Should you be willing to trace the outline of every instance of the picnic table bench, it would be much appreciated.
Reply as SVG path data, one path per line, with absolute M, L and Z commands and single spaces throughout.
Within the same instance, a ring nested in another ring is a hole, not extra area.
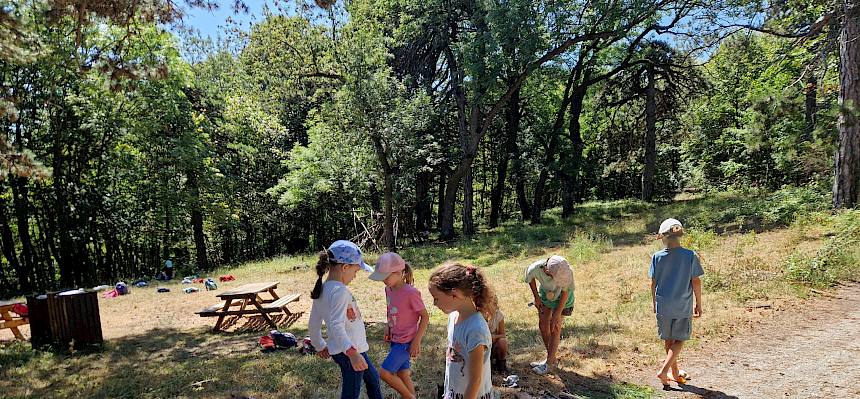
M 277 294 L 275 290 L 279 282 L 263 282 L 243 285 L 234 289 L 223 292 L 217 295 L 222 301 L 207 307 L 196 313 L 202 317 L 219 317 L 212 331 L 219 331 L 226 316 L 260 315 L 271 328 L 277 328 L 276 324 L 268 315 L 274 313 L 283 313 L 289 318 L 295 314 L 288 309 L 287 305 L 300 300 L 301 294 L 292 294 L 282 297 Z M 261 295 L 266 293 L 272 298 L 265 298 Z
M 7 301 L 3 302 L 0 302 L 0 330 L 9 328 L 15 337 L 20 340 L 24 340 L 24 337 L 19 330 L 18 327 L 24 325 L 29 324 L 29 319 L 28 317 L 10 313 L 14 305 L 22 303 L 15 301 Z

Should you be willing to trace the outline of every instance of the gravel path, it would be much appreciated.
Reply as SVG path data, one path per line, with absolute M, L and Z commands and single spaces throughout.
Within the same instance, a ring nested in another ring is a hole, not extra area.
M 833 295 L 826 295 L 810 301 L 799 311 L 788 311 L 764 322 L 753 330 L 718 345 L 695 350 L 682 355 L 682 365 L 693 377 L 685 387 L 671 386 L 675 391 L 663 392 L 665 397 L 678 398 L 860 398 L 860 285 L 843 286 Z M 659 381 L 649 375 L 645 381 L 659 390 Z

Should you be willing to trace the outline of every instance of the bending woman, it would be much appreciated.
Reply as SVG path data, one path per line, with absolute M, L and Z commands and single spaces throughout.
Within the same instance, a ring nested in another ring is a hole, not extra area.
M 574 283 L 573 272 L 568 262 L 564 257 L 554 255 L 547 259 L 537 261 L 528 266 L 525 275 L 525 282 L 529 284 L 534 297 L 534 303 L 539 315 L 539 328 L 547 353 L 546 360 L 532 363 L 533 371 L 539 374 L 545 374 L 553 369 L 558 363 L 557 354 L 564 317 L 572 314 L 574 302 Z

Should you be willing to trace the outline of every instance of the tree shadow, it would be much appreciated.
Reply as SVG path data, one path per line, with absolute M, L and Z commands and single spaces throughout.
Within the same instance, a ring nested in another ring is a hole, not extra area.
M 641 397 L 642 393 L 653 391 L 648 387 L 638 386 L 615 380 L 608 376 L 587 376 L 558 368 L 548 375 L 538 375 L 528 368 L 518 365 L 511 368 L 511 373 L 518 375 L 519 379 L 517 388 L 503 387 L 503 376 L 494 375 L 494 386 L 498 386 L 503 398 L 519 398 L 521 392 L 526 393 L 532 397 L 541 399 L 548 398 L 558 398 L 563 397 L 562 393 L 579 397 L 605 399 Z

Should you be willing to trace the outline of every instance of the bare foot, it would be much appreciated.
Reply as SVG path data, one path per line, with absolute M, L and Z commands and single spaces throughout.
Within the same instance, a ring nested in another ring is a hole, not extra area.
M 661 373 L 656 375 L 656 377 L 660 380 L 662 385 L 663 385 L 664 390 L 668 388 L 670 384 L 670 380 L 666 374 Z
M 669 376 L 670 379 L 678 383 L 679 384 L 686 384 L 686 380 L 685 375 L 681 373 L 677 374 L 677 377 L 674 372 L 673 374 Z

